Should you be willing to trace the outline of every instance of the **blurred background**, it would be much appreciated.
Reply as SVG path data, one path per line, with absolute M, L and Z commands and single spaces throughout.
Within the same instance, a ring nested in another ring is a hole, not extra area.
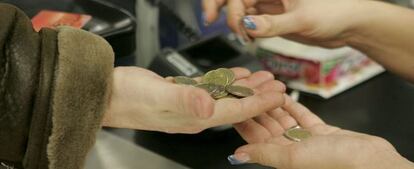
M 39 17 L 40 12 L 47 10 L 88 16 L 92 18 L 83 25 L 82 29 L 101 35 L 113 46 L 116 56 L 116 66 L 138 66 L 147 68 L 163 76 L 198 76 L 214 68 L 241 66 L 253 71 L 266 70 L 273 72 L 281 80 L 288 84 L 289 92 L 299 93 L 297 99 L 329 123 L 343 128 L 380 136 L 390 141 L 403 156 L 414 162 L 414 133 L 412 119 L 414 119 L 414 86 L 390 73 L 358 51 L 348 47 L 330 50 L 296 43 L 279 38 L 258 39 L 253 43 L 246 43 L 230 31 L 226 24 L 225 9 L 221 13 L 221 17 L 213 24 L 205 26 L 202 20 L 201 0 L 0 0 L 2 2 L 14 4 L 25 11 L 32 18 Z M 105 128 L 98 135 L 98 140 L 88 159 L 87 168 L 156 169 L 179 169 L 184 168 L 205 169 L 220 168 L 243 169 L 260 169 L 268 167 L 256 165 L 231 166 L 227 161 L 227 157 L 238 147 L 245 143 L 230 126 L 220 126 L 195 135 L 169 134 L 164 133 Z M 408 7 L 414 7 L 414 0 L 393 0 L 389 2 Z

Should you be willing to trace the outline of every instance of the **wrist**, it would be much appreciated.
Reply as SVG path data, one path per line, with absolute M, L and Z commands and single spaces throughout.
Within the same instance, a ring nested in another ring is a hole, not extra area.
M 119 91 L 119 81 L 122 80 L 124 75 L 123 74 L 118 67 L 114 69 L 113 77 L 113 81 L 111 89 L 111 93 L 107 105 L 108 103 L 102 122 L 102 126 L 109 127 L 117 127 L 116 120 L 117 122 L 116 116 L 117 118 L 117 112 L 122 112 L 122 106 L 119 105 L 119 97 L 117 91 Z
M 350 46 L 354 47 L 363 51 L 378 45 L 377 43 L 382 40 L 386 33 L 385 31 L 387 27 L 394 24 L 392 20 L 399 19 L 398 16 L 401 9 L 393 5 L 389 4 L 385 2 L 370 0 L 359 0 L 357 6 L 356 4 L 355 9 L 349 17 L 354 18 L 346 32 L 348 36 L 346 43 Z
M 368 36 L 367 38 L 367 32 L 371 31 L 373 27 L 373 23 L 377 19 L 374 19 L 378 16 L 378 12 L 378 7 L 376 3 L 378 3 L 379 2 L 368 0 L 360 0 L 355 3 L 354 9 L 349 17 L 351 21 L 349 24 L 347 29 L 346 29 L 344 34 L 345 34 L 347 38 L 345 40 L 347 45 L 354 47 L 359 47 L 366 42 L 369 38 Z

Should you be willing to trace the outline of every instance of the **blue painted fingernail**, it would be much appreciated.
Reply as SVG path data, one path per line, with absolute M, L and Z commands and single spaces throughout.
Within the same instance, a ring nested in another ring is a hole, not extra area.
M 245 16 L 243 19 L 244 27 L 248 29 L 255 30 L 257 27 L 254 21 L 253 17 L 249 16 Z
M 231 165 L 239 165 L 244 164 L 251 159 L 249 157 L 247 154 L 239 154 L 238 156 L 242 158 L 237 159 L 235 155 L 234 154 L 229 156 L 227 157 L 229 158 L 227 158 Z

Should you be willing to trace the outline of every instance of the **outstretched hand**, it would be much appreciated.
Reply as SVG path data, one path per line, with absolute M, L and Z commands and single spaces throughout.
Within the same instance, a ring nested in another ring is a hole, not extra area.
M 325 124 L 322 120 L 302 105 L 285 96 L 285 103 L 282 107 L 244 122 L 240 123 L 234 125 L 236 129 L 249 144 L 238 148 L 235 153 L 235 158 L 240 162 L 257 163 L 282 169 L 344 169 L 365 168 L 363 169 L 395 168 L 414 167 L 411 163 L 399 155 L 391 144 L 385 140 L 381 138 L 364 134 L 341 129 L 336 127 Z M 300 142 L 294 142 L 284 137 L 283 134 L 287 129 L 298 125 L 312 133 L 311 137 Z
M 205 91 L 196 87 L 176 84 L 152 72 L 145 69 L 132 67 L 121 67 L 115 69 L 113 88 L 108 110 L 104 118 L 103 125 L 113 127 L 126 128 L 174 133 L 196 133 L 208 128 L 226 124 L 231 124 L 240 122 L 281 106 L 284 102 L 283 94 L 285 91 L 285 87 L 281 82 L 274 80 L 273 74 L 262 71 L 253 73 L 243 68 L 236 68 L 230 69 L 236 74 L 236 79 L 235 84 L 245 86 L 251 88 L 255 91 L 255 95 L 246 98 L 238 99 L 229 98 L 217 100 L 213 100 L 211 96 Z

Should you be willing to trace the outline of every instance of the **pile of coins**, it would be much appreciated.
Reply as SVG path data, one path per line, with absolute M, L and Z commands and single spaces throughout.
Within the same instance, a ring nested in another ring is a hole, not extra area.
M 179 84 L 190 85 L 201 88 L 205 90 L 216 100 L 224 98 L 242 98 L 254 95 L 254 91 L 249 88 L 241 86 L 233 85 L 233 83 L 235 80 L 235 74 L 230 69 L 224 68 L 218 68 L 220 69 L 213 70 L 206 73 L 202 78 L 201 82 L 199 83 L 193 79 L 189 77 L 184 76 L 180 76 L 174 77 L 175 83 Z

